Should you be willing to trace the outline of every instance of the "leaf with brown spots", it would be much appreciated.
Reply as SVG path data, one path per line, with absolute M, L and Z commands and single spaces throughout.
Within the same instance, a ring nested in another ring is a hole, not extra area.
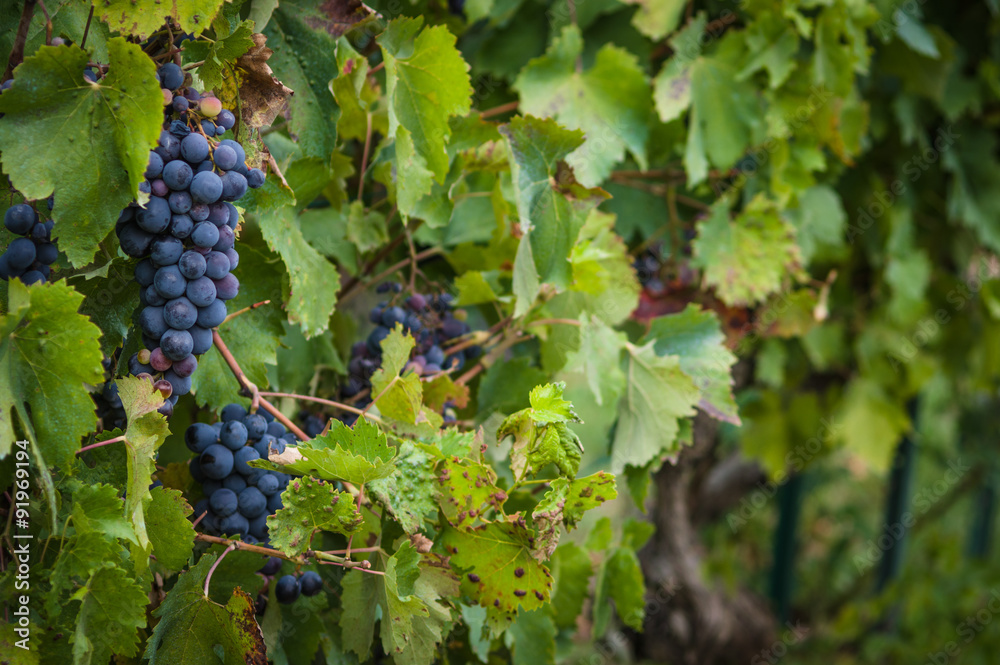
M 452 568 L 461 575 L 461 591 L 478 601 L 480 605 L 509 613 L 517 612 L 519 607 L 528 610 L 539 608 L 548 601 L 551 592 L 552 578 L 547 568 L 531 555 L 536 545 L 533 533 L 521 517 L 512 516 L 507 522 L 492 522 L 478 527 L 463 529 L 447 527 L 438 539 L 449 555 Z
M 551 488 L 535 508 L 532 515 L 539 533 L 533 555 L 540 561 L 547 561 L 555 550 L 560 536 L 559 526 L 564 523 L 568 531 L 574 528 L 585 512 L 617 497 L 615 475 L 600 471 L 590 476 L 570 481 L 564 478 L 555 479 L 550 485 Z
M 436 483 L 440 490 L 441 496 L 439 504 L 449 523 L 455 526 L 461 526 L 471 524 L 485 511 L 493 508 L 502 514 L 502 506 L 507 497 L 506 492 L 496 486 L 496 474 L 488 464 L 482 464 L 453 456 L 445 459 L 438 465 Z
M 321 530 L 348 535 L 355 531 L 363 521 L 350 494 L 335 490 L 331 484 L 306 476 L 292 480 L 282 495 L 284 507 L 267 518 L 267 522 L 272 546 L 291 556 L 297 556 L 308 550 L 314 533 Z

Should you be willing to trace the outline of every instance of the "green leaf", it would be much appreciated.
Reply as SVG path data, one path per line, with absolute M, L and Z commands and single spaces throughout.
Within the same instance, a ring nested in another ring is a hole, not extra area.
M 195 530 L 188 518 L 192 510 L 179 491 L 156 486 L 151 492 L 151 501 L 146 511 L 146 520 L 149 538 L 153 547 L 153 554 L 159 563 L 170 570 L 180 570 L 186 565 L 192 552 L 195 538 Z
M 440 494 L 440 507 L 448 522 L 454 526 L 463 526 L 473 523 L 477 518 L 482 519 L 483 514 L 494 508 L 498 514 L 503 514 L 503 504 L 507 498 L 507 493 L 496 486 L 497 477 L 491 466 L 456 457 L 447 457 L 439 464 L 437 470 L 437 481 Z
M 269 299 L 271 303 L 243 313 L 218 327 L 220 334 L 249 381 L 263 389 L 267 384 L 267 366 L 277 364 L 277 352 L 284 329 L 282 323 L 283 315 L 280 304 L 283 295 L 281 266 L 262 251 L 263 245 L 258 236 L 253 242 L 243 242 L 248 234 L 244 230 L 238 250 L 240 257 L 239 265 L 234 273 L 241 282 L 238 295 L 226 304 L 230 314 Z M 233 377 L 232 372 L 217 348 L 213 348 L 199 358 L 199 365 L 192 377 L 192 389 L 199 405 L 215 408 L 241 400 L 240 387 Z
M 481 271 L 469 271 L 455 278 L 454 285 L 458 292 L 458 304 L 462 306 L 486 303 L 495 301 L 499 298 Z
M 430 191 L 432 181 L 443 182 L 449 166 L 446 148 L 451 132 L 448 117 L 465 115 L 470 111 L 472 90 L 468 72 L 469 67 L 455 47 L 456 36 L 444 25 L 422 28 L 423 17 L 393 19 L 378 40 L 385 63 L 387 93 L 389 109 L 389 137 L 396 140 L 397 171 L 396 175 L 398 204 L 403 214 L 410 214 L 419 199 Z
M 570 302 L 569 310 L 590 312 L 609 325 L 617 325 L 626 320 L 638 306 L 641 288 L 627 246 L 615 231 L 615 217 L 597 210 L 592 210 L 588 216 L 569 257 L 572 268 L 573 281 L 566 299 Z
M 185 60 L 192 63 L 197 62 L 203 62 L 197 69 L 198 76 L 206 89 L 220 88 L 223 84 L 227 75 L 223 68 L 234 62 L 255 45 L 251 36 L 254 31 L 254 24 L 248 20 L 242 22 L 233 32 L 223 38 L 216 41 L 185 40 L 182 45 L 184 52 Z
M 509 630 L 513 640 L 513 654 L 512 665 L 536 665 L 544 663 L 556 663 L 556 630 L 551 612 L 547 606 L 537 610 L 519 613 Z
M 658 356 L 652 341 L 640 347 L 628 345 L 625 363 L 627 386 L 619 405 L 619 417 L 612 449 L 611 471 L 620 474 L 626 465 L 642 466 L 662 454 L 675 454 L 679 448 L 677 437 L 680 430 L 678 419 L 693 416 L 700 397 L 698 388 L 680 367 L 680 359 L 675 356 Z
M 169 6 L 155 0 L 94 0 L 95 16 L 107 23 L 112 30 L 144 39 L 161 27 L 167 17 L 171 18 L 180 28 L 181 32 L 197 34 L 207 29 L 216 13 L 223 4 L 223 0 L 174 0 Z
M 148 642 L 144 656 L 149 659 L 150 665 L 203 665 L 220 661 L 228 663 L 261 663 L 265 657 L 265 647 L 261 633 L 255 619 L 253 599 L 242 590 L 236 589 L 225 607 L 206 598 L 203 587 L 210 568 L 218 557 L 206 553 L 197 565 L 181 575 L 162 603 L 153 613 L 159 620 Z
M 738 359 L 725 345 L 726 341 L 715 313 L 710 310 L 702 310 L 698 305 L 691 303 L 680 313 L 655 318 L 650 324 L 650 328 L 643 342 L 653 341 L 657 355 L 680 357 L 680 368 L 691 378 L 703 394 L 697 406 L 713 417 L 736 425 L 740 424 L 737 407 L 732 391 L 733 380 L 731 374 L 731 369 Z
M 784 280 L 798 273 L 800 258 L 793 227 L 780 215 L 776 205 L 759 194 L 733 221 L 729 219 L 728 201 L 724 198 L 712 206 L 710 216 L 698 225 L 698 236 L 692 243 L 695 256 L 695 264 L 703 269 L 705 282 L 715 288 L 720 300 L 729 305 L 748 305 L 756 303 L 782 288 Z
M 639 32 L 656 42 L 661 40 L 676 29 L 680 21 L 682 13 L 687 4 L 684 0 L 623 0 L 626 4 L 637 5 L 640 9 L 633 14 L 632 23 Z
M 774 12 L 763 12 L 749 27 L 746 34 L 746 43 L 749 51 L 747 61 L 737 77 L 742 80 L 759 70 L 764 69 L 768 71 L 771 89 L 780 88 L 788 79 L 797 66 L 796 54 L 799 48 L 799 38 L 797 33 L 790 29 L 788 21 Z
M 346 237 L 351 242 L 362 252 L 367 252 L 373 249 L 380 247 L 388 241 L 388 235 L 385 215 L 372 211 L 366 212 L 363 203 L 359 201 L 353 201 L 348 210 L 348 219 L 346 231 Z
M 840 198 L 834 189 L 827 185 L 817 185 L 799 193 L 799 207 L 788 211 L 788 217 L 796 229 L 796 240 L 799 247 L 803 265 L 808 265 L 812 258 L 823 249 L 838 248 L 844 246 L 844 230 L 847 220 L 847 216 Z
M 58 614 L 60 606 L 64 605 L 63 592 L 74 587 L 78 584 L 85 584 L 92 574 L 112 562 L 120 561 L 122 557 L 122 547 L 99 532 L 84 531 L 65 542 L 52 568 L 51 587 L 45 598 L 45 611 L 50 615 Z
M 8 455 L 15 439 L 12 409 L 22 410 L 22 403 L 30 406 L 32 423 L 40 447 L 51 464 L 62 466 L 71 462 L 82 437 L 95 428 L 96 420 L 92 400 L 85 384 L 98 384 L 104 380 L 99 342 L 100 330 L 85 317 L 77 313 L 83 298 L 63 282 L 25 286 L 17 279 L 8 283 L 8 313 L 0 318 L 0 458 Z
M 138 630 L 146 626 L 146 606 L 148 601 L 144 588 L 119 568 L 109 565 L 95 572 L 86 585 L 74 594 L 69 600 L 81 602 L 76 621 L 76 630 L 70 640 L 73 645 L 74 663 L 85 665 L 106 663 L 113 657 L 133 657 L 139 653 L 139 637 Z
M 123 515 L 124 504 L 118 489 L 113 486 L 104 484 L 86 485 L 82 484 L 74 487 L 72 513 L 74 526 L 78 534 L 93 531 L 112 539 L 122 539 L 135 542 L 136 538 L 133 528 Z
M 461 591 L 474 599 L 482 606 L 508 613 L 516 613 L 519 607 L 529 611 L 543 606 L 549 600 L 552 583 L 549 571 L 531 555 L 533 534 L 525 525 L 516 521 L 519 517 L 513 515 L 510 522 L 492 522 L 478 527 L 463 529 L 448 527 L 441 533 L 439 540 L 449 554 L 452 567 L 462 572 Z
M 529 475 L 534 475 L 549 463 L 554 463 L 565 476 L 574 477 L 581 461 L 582 445 L 577 436 L 566 427 L 566 422 L 579 420 L 568 401 L 562 399 L 565 383 L 538 385 L 530 392 L 529 401 L 532 406 L 508 416 L 501 424 L 497 432 L 498 443 L 508 436 L 514 437 L 511 453 L 511 468 L 517 481 Z
M 285 0 L 279 4 L 263 32 L 267 39 L 267 46 L 274 51 L 267 63 L 274 71 L 274 75 L 296 93 L 289 99 L 289 128 L 298 138 L 298 143 L 303 155 L 317 157 L 327 161 L 336 148 L 336 129 L 339 111 L 329 84 L 338 74 L 335 39 L 325 31 L 313 29 L 310 25 L 323 19 L 318 5 L 300 0 Z
M 567 158 L 582 183 L 592 187 L 606 179 L 615 165 L 623 160 L 627 149 L 642 169 L 646 168 L 646 144 L 649 134 L 649 120 L 652 108 L 649 84 L 635 56 L 628 51 L 612 45 L 605 45 L 597 54 L 592 68 L 579 72 L 578 61 L 582 56 L 583 39 L 578 26 L 568 25 L 555 39 L 545 55 L 529 62 L 516 79 L 514 85 L 520 96 L 521 113 L 554 118 L 569 128 L 582 130 L 589 138 Z
M 561 545 L 556 549 L 551 560 L 554 587 L 552 593 L 552 606 L 554 613 L 555 624 L 560 628 L 575 628 L 577 618 L 582 612 L 584 603 L 588 595 L 589 581 L 593 573 L 593 564 L 586 550 L 575 543 L 569 542 Z
M 308 550 L 314 533 L 321 530 L 348 535 L 358 529 L 363 520 L 355 507 L 353 497 L 345 492 L 336 491 L 331 484 L 305 476 L 293 480 L 282 494 L 283 508 L 267 518 L 272 546 L 289 555 L 299 555 Z
M 531 514 L 538 530 L 534 555 L 541 561 L 549 560 L 556 549 L 560 536 L 559 525 L 564 524 L 568 530 L 574 528 L 581 519 L 586 511 L 600 506 L 606 501 L 616 499 L 617 493 L 614 476 L 599 470 L 596 474 L 582 478 L 573 479 L 559 478 L 550 483 L 550 488 Z
M 562 383 L 550 383 L 537 386 L 529 392 L 529 402 L 531 406 L 529 410 L 529 416 L 536 424 L 543 424 L 573 422 L 581 422 L 579 416 L 573 411 L 572 404 L 563 398 L 563 393 L 566 385 Z
M 9 658 L 9 665 L 39 665 L 39 654 L 37 650 L 37 646 L 25 641 L 22 637 L 15 632 L 17 625 L 6 621 L 0 624 L 0 652 L 5 653 L 5 658 Z M 27 648 L 20 647 L 27 644 Z
M 150 381 L 143 379 L 129 377 L 116 380 L 128 423 L 124 444 L 127 450 L 128 484 L 126 489 L 125 512 L 135 531 L 139 547 L 145 554 L 136 558 L 135 564 L 143 569 L 146 564 L 146 556 L 151 544 L 147 532 L 145 520 L 145 509 L 151 499 L 149 487 L 155 467 L 156 452 L 169 434 L 166 418 L 156 410 L 163 404 L 163 399 Z
M 598 404 L 602 405 L 605 399 L 613 403 L 620 397 L 625 387 L 625 377 L 621 367 L 621 353 L 627 341 L 627 335 L 615 331 L 595 316 L 585 316 L 580 319 L 579 334 L 579 347 L 567 355 L 564 373 L 578 373 L 584 376 Z
M 132 325 L 132 317 L 139 305 L 138 286 L 134 280 L 132 267 L 122 260 L 115 260 L 108 267 L 106 276 L 97 276 L 75 281 L 73 285 L 77 292 L 84 296 L 80 309 L 80 313 L 90 318 L 101 330 L 101 350 L 104 355 L 110 357 L 117 348 L 123 344 Z
M 837 420 L 841 427 L 835 434 L 847 449 L 869 465 L 874 471 L 883 472 L 889 469 L 900 438 L 910 427 L 910 421 L 904 409 L 887 395 L 880 385 L 869 379 L 859 377 L 850 383 L 840 405 L 840 416 Z
M 577 184 L 571 171 L 561 166 L 561 161 L 582 144 L 583 132 L 563 129 L 554 120 L 543 120 L 531 116 L 514 119 L 500 130 L 505 137 L 511 158 L 511 170 L 522 237 L 518 247 L 514 271 L 514 292 L 518 299 L 515 315 L 523 314 L 536 298 L 541 282 L 553 284 L 562 290 L 571 284 L 572 272 L 567 257 L 576 242 L 584 221 L 584 213 L 607 195 L 602 190 L 588 190 Z
M 337 56 L 340 73 L 331 83 L 331 90 L 340 109 L 340 115 L 337 125 L 338 134 L 342 140 L 353 139 L 364 141 L 367 133 L 369 106 L 378 96 L 368 82 L 369 65 L 367 60 L 355 51 L 347 40 L 343 38 L 337 44 Z
M 395 461 L 395 470 L 389 477 L 373 481 L 366 487 L 366 491 L 376 498 L 407 534 L 413 534 L 422 529 L 424 519 L 431 514 L 436 514 L 438 493 L 435 485 L 434 460 L 425 448 L 405 440 L 400 447 L 398 456 Z
M 612 600 L 619 617 L 628 627 L 641 632 L 645 615 L 645 588 L 641 567 L 634 550 L 628 547 L 619 547 L 614 549 L 598 570 L 598 576 L 594 601 L 594 633 L 596 637 L 603 636 L 608 628 L 611 614 L 611 606 L 607 601 Z
M 428 435 L 440 428 L 443 420 L 441 415 L 423 406 L 423 387 L 419 377 L 413 370 L 402 373 L 416 342 L 408 333 L 404 333 L 401 324 L 397 325 L 381 343 L 382 353 L 382 366 L 371 376 L 372 394 L 380 414 L 405 426 L 413 426 L 416 431 Z
M 305 241 L 293 208 L 286 207 L 278 210 L 261 214 L 259 218 L 260 227 L 264 237 L 271 249 L 279 254 L 284 262 L 290 278 L 291 293 L 288 300 L 289 318 L 299 323 L 305 336 L 309 338 L 328 329 L 330 317 L 335 307 L 340 283 L 339 273 L 334 265 Z
M 293 447 L 288 447 L 282 454 L 273 456 L 275 464 L 265 466 L 287 472 L 312 476 L 327 480 L 340 480 L 359 485 L 390 476 L 396 470 L 392 462 L 396 452 L 387 442 L 385 434 L 375 425 L 365 417 L 360 417 L 352 429 L 337 419 L 330 420 L 330 429 L 327 433 Z M 251 465 L 265 467 L 264 463 L 254 463 Z
M 99 84 L 88 82 L 81 74 L 89 59 L 84 51 L 73 46 L 43 47 L 19 66 L 13 87 L 0 98 L 0 151 L 5 172 L 11 174 L 11 182 L 28 200 L 44 199 L 54 193 L 56 203 L 52 213 L 60 248 L 75 267 L 85 266 L 94 257 L 99 244 L 114 227 L 119 214 L 135 197 L 148 161 L 148 152 L 155 144 L 161 130 L 163 98 L 155 79 L 155 66 L 137 44 L 129 44 L 121 37 L 109 41 L 109 71 Z

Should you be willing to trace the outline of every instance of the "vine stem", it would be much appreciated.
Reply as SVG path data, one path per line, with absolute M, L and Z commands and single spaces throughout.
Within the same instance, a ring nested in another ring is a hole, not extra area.
M 360 171 L 359 172 L 359 179 L 357 200 L 361 201 L 363 196 L 365 175 L 370 152 L 373 133 L 372 118 L 370 111 L 367 115 L 367 126 Z
M 234 318 L 240 315 L 258 308 L 271 303 L 271 300 L 265 300 L 240 309 L 228 315 L 220 325 L 223 325 Z
M 363 414 L 372 419 L 378 422 L 383 422 L 379 417 L 369 414 L 364 414 L 363 410 L 351 406 L 340 402 L 317 397 L 292 393 L 259 391 L 259 394 L 263 397 L 279 397 L 288 398 L 305 401 L 309 401 L 323 404 L 345 411 L 359 415 Z
M 126 440 L 125 434 L 111 439 L 87 445 L 77 450 L 75 454 L 78 455 L 89 450 Z
M 546 319 L 538 319 L 525 324 L 525 327 L 544 325 L 555 325 L 560 324 L 562 325 L 581 326 L 581 322 L 577 320 L 562 318 L 550 318 Z
M 235 543 L 230 543 L 229 545 L 215 562 L 211 566 L 205 580 L 204 587 L 204 594 L 206 598 L 209 596 L 209 586 L 211 578 L 217 567 L 228 554 L 236 548 Z
M 43 0 L 36 0 L 37 4 L 42 11 L 46 19 L 46 39 L 45 44 L 51 46 L 53 25 L 49 14 Z
M 83 35 L 81 40 L 80 47 L 82 50 L 85 46 L 89 33 L 89 31 L 93 16 L 94 12 L 94 8 L 93 4 L 91 4 Z
M 11 77 L 14 69 L 23 61 L 25 44 L 36 4 L 36 0 L 27 0 L 22 11 L 15 38 L 14 44 L 10 53 L 6 70 L 3 77 L 5 80 Z
M 382 574 L 381 571 L 370 570 L 371 564 L 368 560 L 354 561 L 325 551 L 307 550 L 302 556 L 289 556 L 278 550 L 250 544 L 237 540 L 232 540 L 225 538 L 199 533 L 194 536 L 197 541 L 228 546 L 227 550 L 232 549 L 248 551 L 271 557 L 276 557 L 299 565 L 304 564 L 311 558 L 321 563 L 329 563 L 342 566 L 346 568 L 354 568 L 374 574 Z M 217 563 L 221 560 L 221 556 Z
M 260 397 L 257 387 L 249 381 L 223 340 L 217 329 L 213 329 L 213 341 L 226 363 L 245 392 L 251 396 L 253 401 L 261 406 L 276 418 L 280 422 L 302 440 L 307 441 L 310 437 L 268 401 Z
M 480 118 L 484 119 L 517 110 L 519 105 L 519 101 L 515 101 L 502 104 L 497 106 L 480 112 Z

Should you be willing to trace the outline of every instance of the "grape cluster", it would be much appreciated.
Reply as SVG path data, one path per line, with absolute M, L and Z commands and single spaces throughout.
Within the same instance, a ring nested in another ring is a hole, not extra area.
M 369 318 L 376 325 L 365 341 L 355 343 L 352 347 L 348 378 L 341 391 L 343 398 L 357 402 L 362 407 L 370 403 L 371 376 L 382 364 L 381 343 L 398 323 L 415 338 L 416 343 L 413 355 L 407 367 L 422 376 L 431 376 L 440 372 L 461 370 L 467 360 L 480 357 L 482 348 L 475 344 L 452 352 L 447 349 L 458 345 L 454 341 L 470 332 L 470 327 L 453 308 L 454 298 L 450 294 L 428 295 L 416 293 L 402 299 L 402 286 L 394 281 L 378 285 L 377 292 L 391 294 L 389 299 L 381 302 L 370 311 Z M 446 404 L 445 421 L 454 421 L 454 415 Z M 365 390 L 369 392 L 362 397 L 356 397 Z M 348 417 L 348 425 L 357 417 Z
M 166 400 L 161 412 L 169 416 L 179 396 L 190 392 L 191 376 L 197 367 L 197 356 L 208 351 L 213 343 L 211 329 L 221 324 L 227 315 L 226 301 L 236 297 L 240 283 L 231 272 L 238 266 L 239 256 L 234 248 L 239 212 L 232 202 L 241 198 L 249 188 L 261 187 L 266 176 L 258 169 L 247 169 L 243 147 L 231 139 L 215 140 L 236 124 L 234 113 L 222 108 L 218 99 L 184 86 L 184 72 L 171 62 L 159 68 L 158 76 L 164 93 L 165 117 L 157 148 L 151 151 L 141 190 L 151 195 L 144 208 L 134 203 L 121 213 L 116 229 L 123 252 L 140 260 L 134 269 L 135 280 L 139 283 L 142 308 L 139 319 L 145 351 L 131 357 L 128 370 L 134 375 L 163 373 L 159 386 Z
M 35 209 L 30 205 L 23 203 L 9 207 L 4 216 L 4 225 L 9 231 L 22 237 L 13 240 L 0 258 L 0 278 L 7 280 L 11 278 L 18 278 L 26 285 L 46 282 L 50 276 L 51 266 L 58 258 L 58 251 L 52 236 L 54 224 L 53 220 L 42 220 Z M 51 210 L 51 198 L 48 209 Z
M 189 449 L 198 455 L 190 461 L 190 474 L 202 487 L 205 497 L 195 507 L 195 515 L 207 514 L 201 523 L 207 532 L 218 535 L 239 535 L 243 542 L 268 544 L 267 517 L 282 507 L 281 493 L 290 481 L 287 474 L 251 467 L 247 462 L 282 452 L 286 446 L 295 444 L 296 438 L 264 411 L 251 415 L 239 404 L 229 404 L 221 411 L 221 420 L 215 424 L 195 423 L 186 429 L 184 439 Z
M 308 597 L 316 595 L 323 589 L 323 582 L 319 574 L 313 571 L 306 571 L 300 576 L 289 574 L 282 576 L 274 581 L 276 598 L 281 604 L 292 604 L 300 595 Z M 273 579 L 279 572 L 283 561 L 277 557 L 269 557 L 266 563 L 258 572 L 265 577 Z M 266 607 L 267 596 L 262 593 L 257 598 L 256 608 L 258 614 L 263 614 Z

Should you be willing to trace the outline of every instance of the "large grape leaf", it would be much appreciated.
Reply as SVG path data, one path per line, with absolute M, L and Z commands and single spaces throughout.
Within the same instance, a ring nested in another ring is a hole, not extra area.
M 188 518 L 192 511 L 190 506 L 179 491 L 156 486 L 151 492 L 151 500 L 146 512 L 146 524 L 154 555 L 159 563 L 170 570 L 179 570 L 186 565 L 193 550 L 195 532 Z
M 389 118 L 389 136 L 395 139 L 397 198 L 401 213 L 410 214 L 421 197 L 430 192 L 432 181 L 443 182 L 449 166 L 446 148 L 451 132 L 448 120 L 451 116 L 467 114 L 471 107 L 472 89 L 468 72 L 469 67 L 455 46 L 456 36 L 444 25 L 430 27 L 422 30 L 423 17 L 409 18 L 403 17 L 391 21 L 386 30 L 378 39 L 385 63 Z
M 284 295 L 281 266 L 256 249 L 264 245 L 255 241 L 237 245 L 241 260 L 234 274 L 241 281 L 238 295 L 227 303 L 228 312 L 232 313 L 269 299 L 271 303 L 243 313 L 218 327 L 220 335 L 234 356 L 249 381 L 260 387 L 267 386 L 267 366 L 276 364 L 279 341 L 283 334 L 281 303 Z M 198 369 L 192 376 L 192 389 L 199 405 L 217 408 L 240 399 L 240 387 L 221 354 L 214 347 L 200 357 Z
M 145 609 L 148 601 L 144 588 L 120 568 L 113 565 L 107 565 L 93 574 L 89 581 L 69 599 L 81 603 L 76 620 L 76 630 L 70 640 L 73 645 L 74 663 L 93 664 L 107 663 L 113 655 L 119 657 L 133 657 L 139 653 L 139 630 L 147 625 Z
M 101 350 L 108 358 L 124 342 L 132 325 L 132 317 L 139 305 L 139 288 L 133 277 L 133 267 L 123 260 L 114 260 L 107 268 L 107 276 L 94 276 L 87 279 L 76 279 L 73 284 L 76 290 L 84 296 L 80 311 L 91 319 L 101 330 Z
M 208 27 L 225 0 L 173 0 L 168 5 L 158 0 L 94 0 L 95 15 L 101 18 L 114 31 L 144 39 L 161 27 L 168 16 L 179 26 L 182 32 L 192 34 L 199 34 Z
M 514 119 L 499 130 L 506 138 L 511 158 L 511 170 L 522 237 L 518 247 L 514 271 L 514 293 L 518 297 L 516 315 L 525 312 L 534 300 L 542 282 L 553 284 L 559 288 L 566 288 L 571 284 L 572 272 L 568 257 L 584 223 L 585 213 L 607 195 L 601 190 L 583 188 L 561 161 L 582 143 L 583 136 L 580 131 L 567 130 L 552 120 L 529 117 Z
M 109 563 L 121 561 L 123 551 L 120 544 L 96 531 L 81 531 L 63 542 L 51 572 L 51 587 L 45 596 L 45 610 L 50 615 L 58 614 L 60 605 L 64 604 L 63 592 L 76 586 L 85 584 L 92 574 Z
M 291 292 L 288 299 L 289 319 L 299 323 L 307 339 L 328 329 L 330 317 L 336 305 L 340 276 L 335 266 L 306 241 L 299 226 L 294 207 L 286 207 L 262 213 L 257 217 L 264 237 L 271 249 L 280 255 L 289 275 Z
M 662 453 L 673 454 L 678 448 L 677 437 L 680 430 L 678 419 L 693 416 L 700 396 L 697 386 L 681 369 L 679 357 L 673 356 L 658 356 L 651 340 L 640 348 L 630 344 L 626 346 L 625 370 L 627 381 L 625 393 L 619 403 L 619 416 L 612 448 L 611 471 L 620 474 L 626 465 L 642 466 Z
M 345 492 L 336 491 L 332 484 L 306 476 L 292 480 L 282 495 L 283 508 L 267 518 L 267 522 L 272 546 L 289 555 L 299 555 L 308 550 L 314 533 L 321 530 L 344 534 L 352 533 L 360 526 L 363 520 L 354 503 L 353 497 Z
M 579 347 L 568 354 L 563 372 L 570 373 L 578 373 L 584 376 L 598 404 L 603 404 L 605 399 L 613 403 L 619 398 L 625 386 L 625 377 L 621 367 L 621 353 L 627 340 L 627 335 L 614 330 L 595 316 L 584 316 L 580 318 L 579 335 Z
M 84 316 L 77 313 L 83 298 L 63 282 L 25 286 L 16 279 L 8 284 L 8 312 L 0 318 L 0 458 L 10 453 L 15 437 L 12 409 L 22 410 L 27 403 L 39 448 L 52 465 L 63 465 L 71 461 L 82 437 L 95 428 L 96 419 L 91 398 L 85 384 L 98 384 L 104 379 L 99 341 L 100 330 Z
M 539 663 L 556 663 L 556 647 L 555 638 L 557 633 L 550 607 L 546 606 L 537 610 L 525 612 L 520 612 L 509 629 L 509 634 L 513 642 L 513 655 L 510 665 L 535 665 Z
M 133 527 L 123 514 L 123 499 L 119 496 L 120 492 L 113 485 L 99 484 L 81 484 L 74 486 L 72 494 L 73 500 L 72 512 L 74 531 L 78 535 L 88 532 L 95 532 L 111 539 L 122 539 L 135 542 L 136 538 Z
M 403 333 L 401 325 L 397 325 L 381 343 L 382 353 L 382 366 L 371 376 L 372 394 L 380 414 L 396 422 L 395 425 L 404 432 L 412 432 L 427 435 L 431 435 L 439 429 L 443 421 L 440 414 L 424 406 L 423 401 L 423 383 L 414 371 L 403 371 L 415 343 L 409 334 Z
M 339 111 L 329 84 L 338 74 L 335 39 L 325 31 L 312 29 L 311 24 L 321 18 L 316 4 L 299 0 L 283 0 L 275 11 L 263 32 L 267 39 L 267 45 L 273 52 L 268 61 L 276 76 L 296 93 L 289 100 L 290 117 L 289 128 L 298 139 L 298 145 L 304 155 L 328 159 L 336 147 L 336 129 Z
M 148 642 L 144 656 L 149 659 L 150 665 L 203 665 L 220 661 L 253 665 L 266 665 L 267 659 L 263 637 L 255 619 L 253 599 L 244 591 L 237 588 L 225 607 L 205 597 L 203 586 L 211 566 L 218 558 L 212 554 L 205 554 L 197 565 L 180 575 L 177 582 L 154 613 L 159 620 Z
M 94 257 L 100 241 L 113 229 L 120 212 L 135 197 L 148 161 L 148 150 L 155 144 L 160 131 L 163 102 L 153 63 L 138 46 L 116 37 L 109 42 L 109 73 L 98 83 L 90 83 L 81 75 L 88 61 L 87 52 L 73 46 L 44 47 L 17 68 L 14 86 L 0 97 L 0 156 L 14 186 L 28 199 L 43 199 L 55 193 L 55 205 L 52 214 L 58 230 L 59 247 L 74 266 L 84 266 Z
M 341 480 L 359 485 L 390 476 L 396 470 L 393 461 L 396 451 L 387 441 L 385 434 L 367 418 L 360 417 L 352 429 L 339 420 L 332 419 L 327 433 L 293 447 L 289 447 L 281 454 L 272 456 L 270 463 L 256 462 L 251 465 L 278 469 L 287 472 L 311 476 L 326 480 Z
M 593 564 L 587 551 L 574 542 L 566 542 L 557 548 L 551 560 L 552 572 L 555 583 L 552 593 L 552 607 L 554 612 L 556 625 L 560 628 L 574 627 L 588 595 L 589 580 L 593 573 Z
M 614 548 L 602 563 L 599 569 L 594 600 L 594 633 L 599 636 L 604 634 L 608 627 L 611 615 L 611 605 L 607 600 L 614 600 L 614 607 L 622 621 L 633 630 L 641 631 L 645 615 L 645 586 L 641 568 L 634 549 L 624 546 Z
M 440 509 L 450 524 L 460 526 L 471 524 L 485 512 L 494 509 L 502 515 L 503 502 L 507 499 L 507 493 L 496 486 L 497 477 L 490 464 L 483 464 L 453 456 L 444 459 L 437 467 L 437 482 L 440 493 Z
M 577 64 L 583 50 L 583 39 L 578 26 L 570 25 L 564 28 L 544 56 L 531 60 L 513 83 L 520 96 L 520 110 L 525 114 L 554 118 L 569 128 L 582 130 L 587 139 L 567 159 L 581 182 L 588 186 L 596 186 L 607 178 L 615 165 L 624 159 L 627 149 L 642 168 L 646 169 L 646 150 L 652 106 L 650 86 L 635 56 L 624 49 L 607 44 L 597 53 L 593 67 L 580 71 Z
M 698 224 L 698 236 L 692 243 L 696 265 L 703 269 L 706 284 L 715 288 L 720 299 L 728 305 L 746 305 L 753 304 L 780 290 L 785 279 L 798 275 L 800 259 L 794 227 L 780 215 L 776 205 L 760 194 L 734 219 L 730 220 L 728 200 L 724 198 L 712 206 L 710 216 Z
M 725 338 L 721 331 L 716 315 L 710 310 L 701 310 L 697 304 L 689 304 L 685 310 L 676 314 L 656 318 L 651 322 L 649 331 L 643 341 L 653 341 L 657 354 L 663 356 L 679 356 L 681 368 L 695 383 L 702 393 L 698 406 L 711 416 L 736 425 L 740 424 L 737 407 L 732 391 L 733 381 L 730 370 L 738 359 L 725 345 Z
M 255 45 L 251 36 L 254 31 L 253 23 L 248 20 L 238 25 L 236 29 L 223 38 L 215 40 L 186 40 L 183 44 L 185 60 L 190 63 L 199 62 L 198 75 L 207 90 L 221 87 L 227 75 L 226 69 Z
M 843 424 L 835 436 L 848 450 L 866 463 L 875 471 L 884 472 L 889 469 L 900 438 L 911 426 L 910 420 L 903 408 L 889 396 L 881 386 L 871 379 L 862 377 L 850 382 L 840 405 L 840 416 L 837 421 Z
M 124 444 L 127 450 L 128 484 L 126 491 L 125 513 L 133 525 L 141 554 L 133 552 L 136 565 L 143 569 L 147 564 L 147 555 L 151 545 L 145 522 L 145 510 L 151 499 L 149 487 L 155 467 L 156 452 L 169 434 L 166 418 L 156 410 L 164 403 L 160 393 L 154 390 L 151 381 L 127 376 L 116 381 L 129 424 L 125 433 L 126 440 Z
M 554 463 L 563 476 L 574 477 L 581 461 L 582 445 L 576 435 L 566 426 L 566 422 L 580 422 L 569 401 L 562 399 L 565 383 L 537 385 L 529 394 L 530 407 L 511 414 L 501 424 L 497 432 L 498 443 L 508 436 L 514 437 L 510 454 L 512 470 L 517 481 L 529 475 L 534 475 L 549 463 Z
M 512 516 L 508 522 L 493 522 L 477 527 L 465 529 L 447 527 L 438 538 L 449 554 L 452 568 L 461 574 L 461 590 L 483 606 L 508 613 L 517 612 L 519 607 L 529 611 L 543 606 L 549 599 L 552 583 L 551 575 L 544 565 L 537 561 L 531 554 L 534 544 L 534 535 L 519 516 Z
M 422 528 L 425 517 L 437 513 L 437 490 L 435 486 L 434 459 L 425 447 L 405 440 L 399 450 L 399 454 L 395 461 L 395 472 L 387 478 L 372 481 L 366 488 L 366 493 L 376 498 L 407 534 L 414 534 Z
M 684 9 L 688 3 L 683 0 L 622 0 L 626 3 L 640 7 L 633 16 L 632 22 L 637 30 L 654 41 L 659 41 L 676 29 L 680 21 Z

